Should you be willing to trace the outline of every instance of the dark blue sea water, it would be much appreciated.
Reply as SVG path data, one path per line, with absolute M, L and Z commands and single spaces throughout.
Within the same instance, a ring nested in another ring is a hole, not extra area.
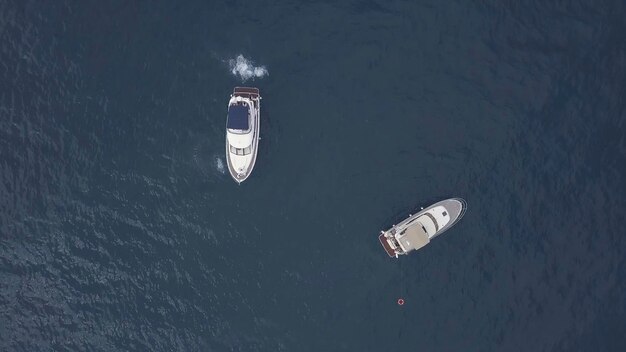
M 626 351 L 626 201 L 626 4 L 622 1 L 249 1 L 0 1 L 0 351 Z M 259 86 L 263 97 L 260 153 L 253 175 L 239 187 L 224 171 L 224 131 L 227 101 L 234 85 Z M 448 197 L 464 197 L 470 206 L 463 220 L 420 252 L 399 259 L 389 259 L 376 239 L 378 232 L 417 208 Z M 262 72 L 246 81 L 231 72 L 230 62 L 240 55 Z

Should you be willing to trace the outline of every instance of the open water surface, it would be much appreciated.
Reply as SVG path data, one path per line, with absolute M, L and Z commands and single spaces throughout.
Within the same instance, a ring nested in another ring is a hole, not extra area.
M 624 237 L 626 182 L 626 7 L 624 1 L 227 1 L 0 1 L 0 351 L 622 351 L 626 349 L 626 241 Z M 253 175 L 239 187 L 224 170 L 224 134 L 226 106 L 233 85 L 259 86 L 263 97 L 260 153 Z M 463 220 L 420 252 L 397 260 L 387 258 L 377 239 L 377 233 L 417 208 L 448 197 L 464 197 L 470 206 Z

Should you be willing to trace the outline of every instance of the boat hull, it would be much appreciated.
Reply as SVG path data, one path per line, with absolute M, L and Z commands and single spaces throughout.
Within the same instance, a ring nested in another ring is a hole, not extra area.
M 398 224 L 393 226 L 387 230 L 380 233 L 379 240 L 385 251 L 391 257 L 396 257 L 407 254 L 424 246 L 431 240 L 445 232 L 453 226 L 464 216 L 467 206 L 465 200 L 458 198 L 451 198 L 436 203 L 428 207 L 421 210 L 417 213 L 410 216 Z M 401 244 L 403 235 L 409 228 L 413 228 L 419 225 L 423 230 L 422 234 L 428 238 L 424 238 L 419 248 L 403 248 Z
M 260 138 L 260 103 L 261 97 L 257 88 L 247 87 L 235 87 L 229 103 L 229 108 L 232 101 L 238 97 L 242 100 L 252 105 L 253 116 L 251 117 L 252 121 L 252 127 L 250 132 L 251 136 L 250 153 L 246 155 L 240 155 L 233 153 L 231 149 L 233 146 L 229 138 L 228 127 L 226 133 L 225 144 L 226 158 L 229 172 L 232 178 L 239 184 L 244 181 L 250 176 L 255 165 L 258 152 L 258 142 Z M 240 137 L 230 134 L 230 138 Z

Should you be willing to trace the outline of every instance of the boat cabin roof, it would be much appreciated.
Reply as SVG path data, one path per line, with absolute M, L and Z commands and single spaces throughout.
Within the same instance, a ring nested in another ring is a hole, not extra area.
M 403 231 L 397 239 L 405 251 L 417 250 L 429 243 L 429 236 L 422 226 L 420 222 L 415 222 L 410 226 Z
M 240 130 L 244 130 L 244 131 L 249 129 L 249 117 L 248 119 L 249 109 L 246 104 L 240 103 L 241 104 L 233 105 L 229 106 L 228 112 L 227 127 L 229 129 Z

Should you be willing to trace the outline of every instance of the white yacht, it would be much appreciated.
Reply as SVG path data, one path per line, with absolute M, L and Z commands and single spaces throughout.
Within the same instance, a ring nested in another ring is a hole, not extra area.
M 251 173 L 254 167 L 257 155 L 260 126 L 260 97 L 258 88 L 244 87 L 235 87 L 228 104 L 228 111 L 226 129 L 226 157 L 229 171 L 232 177 L 236 182 L 240 183 L 247 179 Z
M 451 198 L 436 203 L 425 209 L 420 210 L 417 214 L 412 215 L 398 224 L 385 231 L 380 231 L 379 240 L 387 253 L 391 257 L 397 257 L 400 255 L 405 255 L 413 251 L 421 248 L 428 244 L 430 240 L 446 231 L 459 221 L 463 216 L 467 208 L 466 202 L 460 198 Z

